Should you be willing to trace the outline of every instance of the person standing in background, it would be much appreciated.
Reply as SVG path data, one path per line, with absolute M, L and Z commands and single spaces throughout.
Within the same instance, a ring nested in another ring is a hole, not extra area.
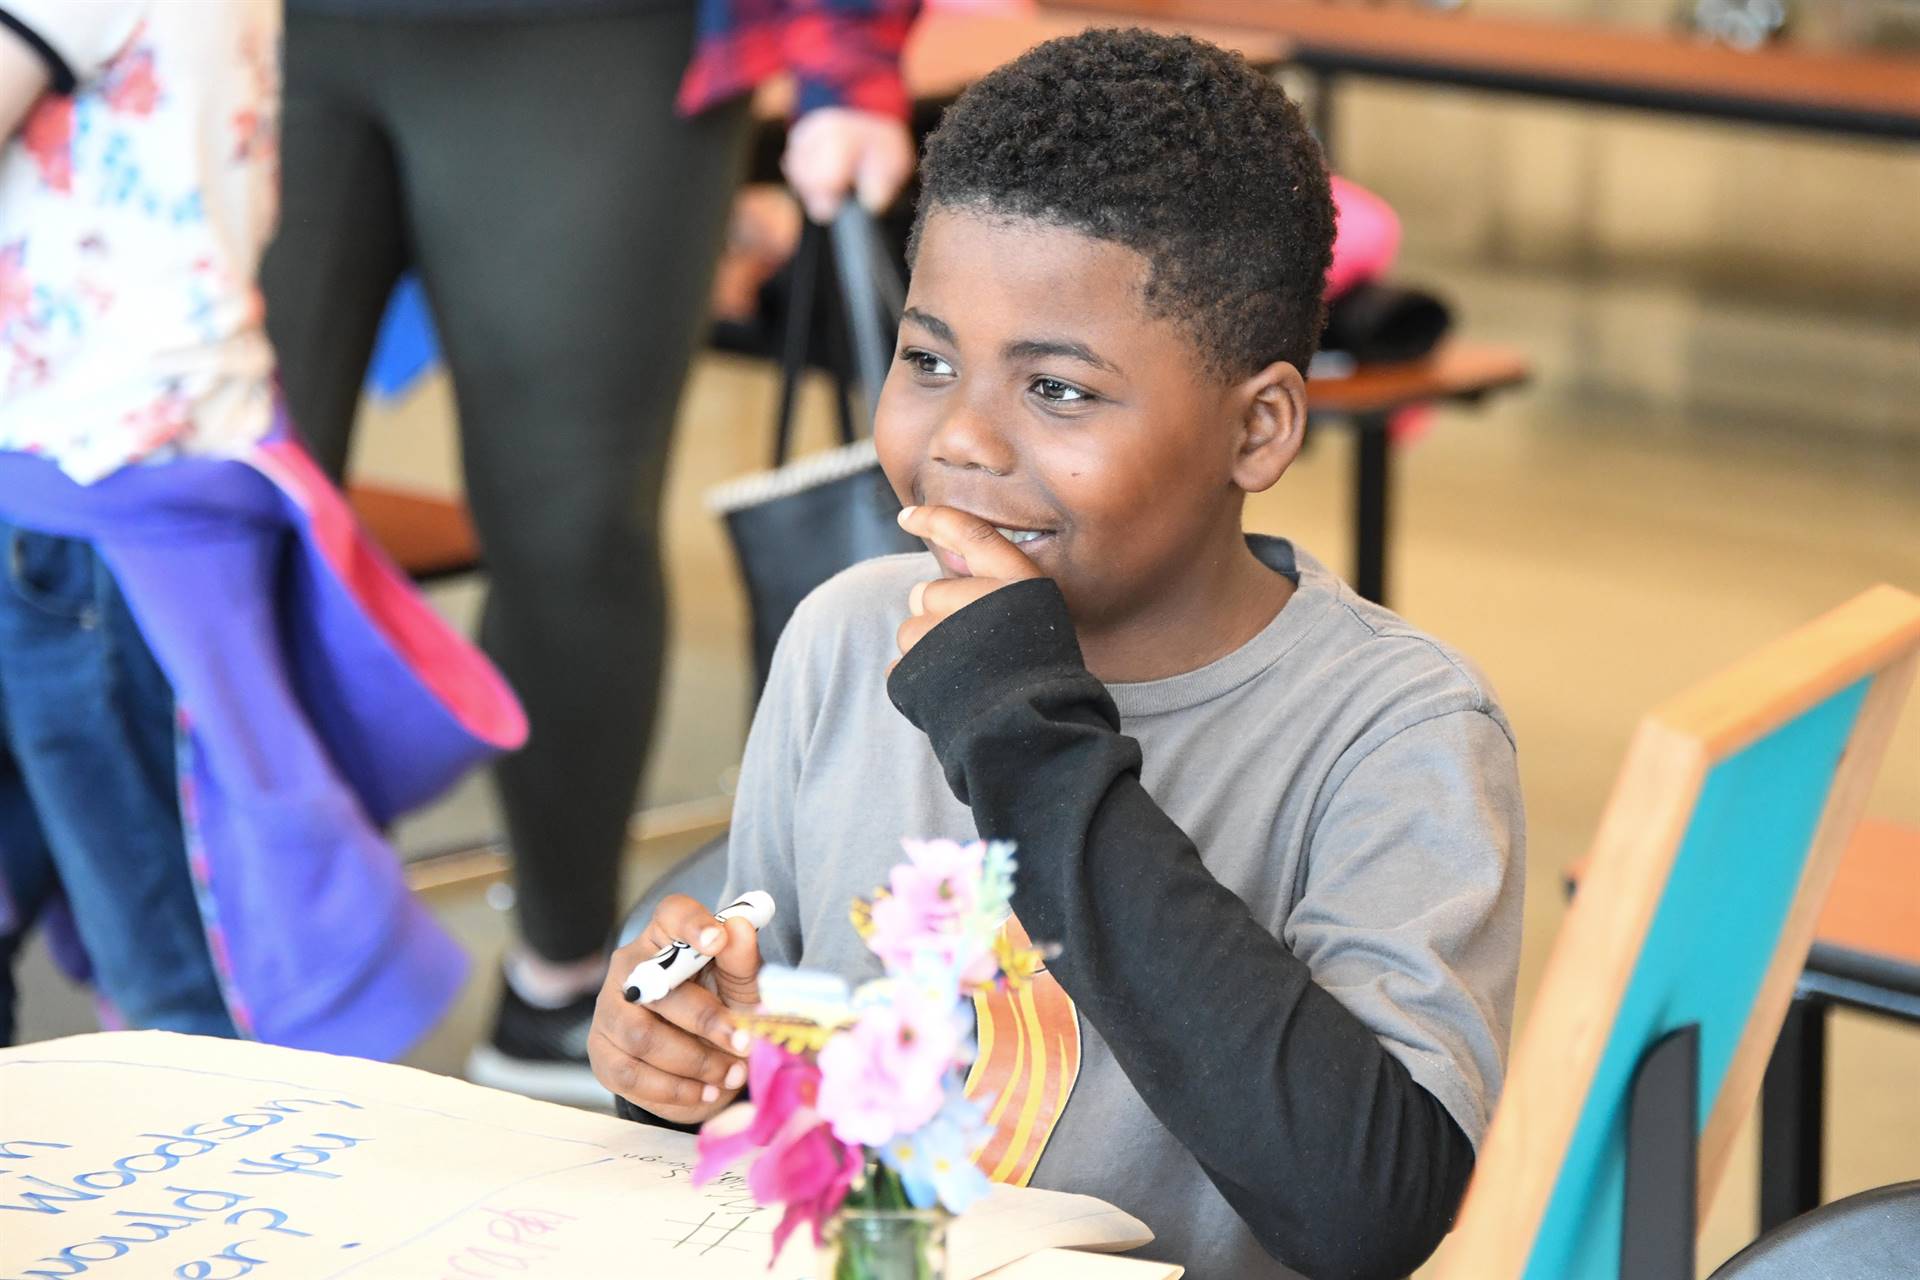
M 111 1022 L 382 1058 L 401 1055 L 442 1015 L 465 979 L 466 957 L 410 892 L 380 826 L 443 789 L 481 757 L 520 745 L 526 725 L 503 681 L 372 550 L 341 498 L 286 430 L 255 276 L 276 206 L 281 12 L 277 0 L 5 0 L 0 5 L 0 567 L 0 1043 L 14 1034 L 11 961 L 31 928 L 44 924 L 73 975 L 92 978 Z
M 689 363 L 703 335 L 711 282 L 752 121 L 744 94 L 773 73 L 791 72 L 798 95 L 783 168 L 810 215 L 824 222 L 850 193 L 879 209 L 902 189 L 914 161 L 899 60 L 917 0 L 288 0 L 282 225 L 263 270 L 269 320 L 292 416 L 330 475 L 344 475 L 359 392 L 387 297 L 403 270 L 417 267 L 431 301 L 458 404 L 466 490 L 491 572 L 481 642 L 521 695 L 531 722 L 530 744 L 495 771 L 516 870 L 518 939 L 509 949 L 494 1030 L 468 1065 L 475 1081 L 561 1100 L 605 1102 L 586 1064 L 586 1040 L 617 909 L 619 861 L 653 730 L 667 630 L 658 515 L 672 427 Z

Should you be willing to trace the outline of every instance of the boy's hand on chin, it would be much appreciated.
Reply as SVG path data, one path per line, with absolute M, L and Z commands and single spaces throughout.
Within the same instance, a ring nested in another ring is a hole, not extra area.
M 944 619 L 985 596 L 1012 583 L 1045 576 L 1030 558 L 986 521 L 956 508 L 941 506 L 914 506 L 903 509 L 898 520 L 903 529 L 950 553 L 966 565 L 966 577 L 944 577 L 916 584 L 909 594 L 910 615 L 897 630 L 897 644 L 903 657 Z M 887 667 L 889 676 L 897 661 Z

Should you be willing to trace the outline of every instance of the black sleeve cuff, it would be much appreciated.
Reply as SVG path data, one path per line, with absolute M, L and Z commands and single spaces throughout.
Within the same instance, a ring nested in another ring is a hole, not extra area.
M 1000 696 L 1054 677 L 1089 679 L 1064 597 L 1052 579 L 1038 578 L 1011 584 L 973 602 L 932 629 L 896 666 L 888 682 L 889 698 L 908 720 L 927 734 L 941 757 L 975 714 Z
M 698 1134 L 699 1126 L 668 1121 L 642 1108 L 619 1095 L 613 1095 L 615 1114 L 622 1119 L 661 1128 L 692 1134 Z
M 31 48 L 44 62 L 48 70 L 51 90 L 62 95 L 71 94 L 77 83 L 74 73 L 63 57 L 33 29 L 7 9 L 0 7 L 0 26 L 11 30 Z

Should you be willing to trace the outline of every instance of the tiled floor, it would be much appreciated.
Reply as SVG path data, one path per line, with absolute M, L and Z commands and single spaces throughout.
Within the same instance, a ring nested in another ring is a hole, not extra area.
M 1526 346 L 1541 365 L 1535 387 L 1477 411 L 1445 412 L 1429 437 L 1403 453 L 1396 494 L 1393 603 L 1411 619 L 1474 655 L 1496 683 L 1518 732 L 1529 813 L 1529 889 L 1521 993 L 1523 1019 L 1563 909 L 1558 871 L 1585 847 L 1637 714 L 1665 696 L 1876 581 L 1920 587 L 1919 335 L 1907 319 L 1868 328 L 1852 355 L 1871 364 L 1889 412 L 1884 431 L 1829 431 L 1815 415 L 1789 424 L 1719 392 L 1765 381 L 1739 355 L 1821 324 L 1783 310 L 1720 308 L 1670 288 L 1619 288 L 1431 263 L 1423 277 L 1445 283 L 1475 335 Z M 756 366 L 710 358 L 696 371 L 683 414 L 668 515 L 676 613 L 667 707 L 646 795 L 686 831 L 635 843 L 636 884 L 691 846 L 727 788 L 745 728 L 746 698 L 741 606 L 724 540 L 698 501 L 705 487 L 760 465 L 771 411 L 771 375 Z M 1829 1194 L 1920 1176 L 1920 1030 L 1842 1014 L 1831 1037 Z M 1349 442 L 1328 430 L 1281 486 L 1250 509 L 1255 528 L 1288 534 L 1338 566 L 1347 563 Z M 480 881 L 428 890 L 435 907 L 474 951 L 481 980 L 413 1060 L 432 1069 L 453 1070 L 482 1026 L 505 919 Z M 370 412 L 364 471 L 439 487 L 454 473 L 444 388 L 435 387 L 402 407 Z M 1749 1133 L 1704 1227 L 1702 1264 L 1716 1263 L 1752 1235 L 1753 1152 Z M 1870 811 L 1920 824 L 1920 698 L 1904 716 Z M 403 842 L 416 850 L 487 836 L 494 824 L 478 784 L 404 829 Z M 46 1035 L 85 1024 L 85 1008 L 37 968 L 28 990 L 27 1030 Z M 1665 361 L 1655 382 L 1622 383 L 1616 373 L 1640 363 L 1633 350 Z M 453 615 L 470 616 L 476 588 L 451 586 L 436 597 Z M 1798 371 L 1797 403 L 1818 402 L 1820 362 Z M 1860 386 L 1857 370 L 1834 376 L 1834 398 Z M 823 437 L 824 413 L 812 412 L 808 429 Z

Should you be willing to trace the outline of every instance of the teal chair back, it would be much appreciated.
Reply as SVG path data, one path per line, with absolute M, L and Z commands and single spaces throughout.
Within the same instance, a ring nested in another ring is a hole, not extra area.
M 1850 837 L 1914 672 L 1920 641 L 1920 596 L 1878 587 L 1656 710 L 1642 724 L 1631 746 L 1523 1036 L 1446 1259 L 1445 1275 L 1462 1280 L 1620 1280 L 1629 1112 L 1634 1076 L 1650 1048 L 1679 1028 L 1697 1028 L 1698 1203 L 1703 1206 L 1720 1179 L 1735 1131 L 1750 1109 L 1840 851 Z

